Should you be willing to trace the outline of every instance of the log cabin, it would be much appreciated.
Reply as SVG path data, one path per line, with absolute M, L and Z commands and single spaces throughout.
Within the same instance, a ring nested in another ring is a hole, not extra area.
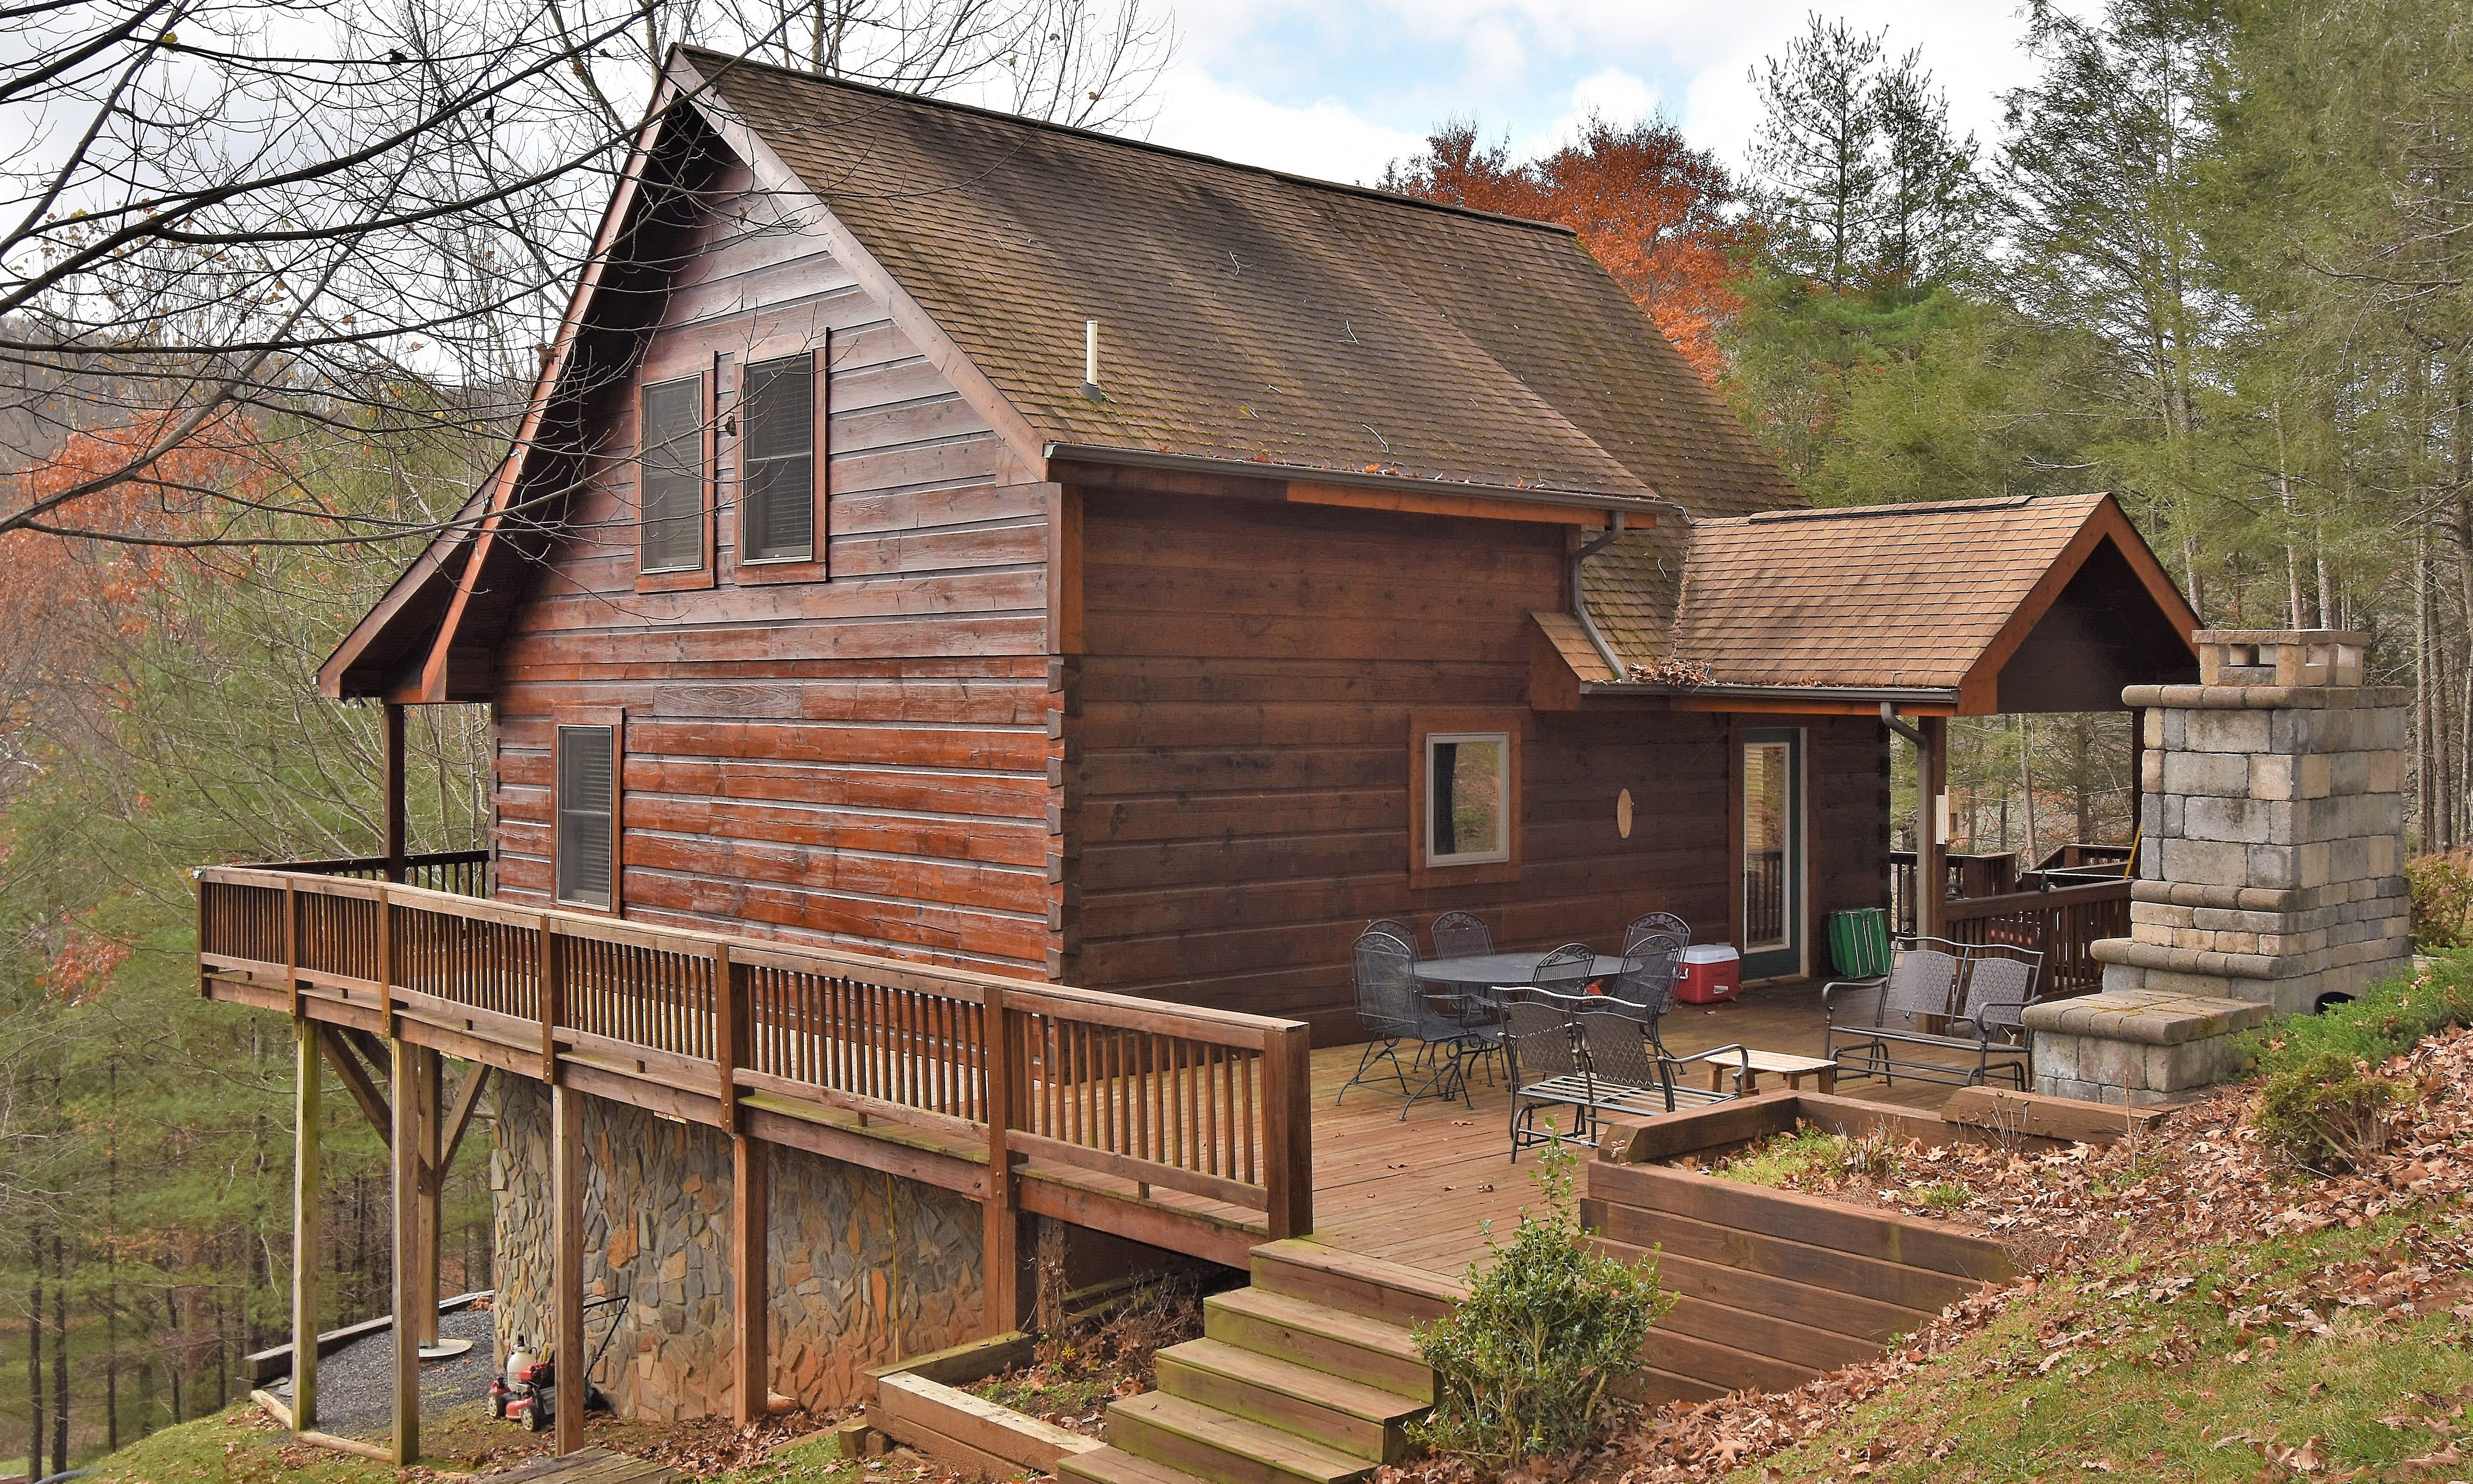
M 860 1367 L 1022 1322 L 1027 1218 L 1241 1267 L 1263 1242 L 1344 1231 L 1315 1218 L 1316 1190 L 1391 1173 L 1316 1162 L 1308 1047 L 1355 1040 L 1348 946 L 1366 920 L 1475 911 L 1502 947 L 1617 942 L 1630 917 L 1665 909 L 1743 950 L 1745 976 L 1791 983 L 1826 972 L 1821 919 L 1890 895 L 1892 736 L 1920 749 L 1916 880 L 1939 879 L 1945 725 L 1951 716 L 2118 707 L 2123 686 L 2194 680 L 2196 616 L 2108 494 L 1813 510 L 1572 232 L 684 49 L 672 55 L 506 461 L 321 667 L 325 696 L 380 704 L 389 721 L 388 842 L 376 859 L 202 871 L 201 989 L 295 1017 L 300 1045 L 300 1189 L 315 1191 L 319 1068 L 335 1066 L 395 1150 L 397 1313 L 425 1314 L 437 1280 L 434 1185 L 489 1077 L 498 1089 L 500 1344 L 554 1332 L 562 1375 L 585 1370 L 583 1296 L 670 1273 L 627 1333 L 622 1405 L 661 1415 L 763 1415 L 772 1386 L 823 1409 L 866 1390 Z M 403 706 L 476 704 L 495 720 L 494 832 L 487 860 L 407 858 L 401 827 Z M 1453 1270 L 1520 1199 L 1486 1181 L 1421 1260 Z M 398 1335 L 394 1457 L 419 1456 L 417 1360 Z M 315 1354 L 315 1263 L 296 1273 L 294 1354 Z M 1437 1225 L 1416 1202 L 1381 1207 L 1395 1228 Z M 875 1244 L 835 1250 L 856 1209 Z M 1940 893 L 1918 892 L 1918 926 L 1939 926 Z M 449 1098 L 441 1057 L 472 1068 Z M 934 1275 L 905 1309 L 901 1273 Z
M 496 715 L 495 893 L 502 899 L 854 948 L 1309 1021 L 1322 1041 L 1353 1035 L 1345 949 L 1367 919 L 1476 910 L 1504 945 L 1601 939 L 1637 913 L 1666 908 L 1747 952 L 1747 977 L 1809 974 L 1824 913 L 1881 901 L 1888 875 L 1888 725 L 1882 719 L 2116 706 L 2122 685 L 2193 677 L 2192 615 L 2116 503 L 2104 496 L 1814 512 L 1568 228 L 1486 215 L 686 50 L 674 59 L 515 451 L 471 515 L 420 558 L 320 672 L 326 695 L 397 703 L 487 702 Z

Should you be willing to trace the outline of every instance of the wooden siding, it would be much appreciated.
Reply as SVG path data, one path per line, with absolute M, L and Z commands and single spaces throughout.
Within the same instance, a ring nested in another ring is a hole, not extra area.
M 1044 975 L 1048 969 L 1047 523 L 1052 498 L 803 223 L 779 220 L 768 199 L 725 176 L 674 278 L 667 302 L 631 377 L 605 390 L 591 418 L 605 447 L 496 658 L 499 897 L 544 903 L 553 717 L 587 706 L 626 708 L 622 899 L 625 916 L 679 925 L 757 932 Z M 829 581 L 782 581 L 780 570 L 735 579 L 734 437 L 717 437 L 716 584 L 680 591 L 636 591 L 632 464 L 638 384 L 698 371 L 734 392 L 741 367 L 803 348 L 828 350 L 828 498 L 819 525 Z
M 1529 611 L 1566 607 L 1566 533 L 1559 527 L 1093 491 L 1082 493 L 1083 648 L 1075 694 L 1077 904 L 1068 909 L 1067 976 L 1089 987 L 1311 1020 L 1320 1043 L 1356 1037 L 1346 950 L 1367 919 L 1467 908 L 1486 919 L 1500 945 L 1545 948 L 1574 938 L 1613 948 L 1631 916 L 1659 908 L 1680 912 L 1709 940 L 1730 937 L 1728 813 L 1731 717 L 1644 709 L 1600 713 L 1526 713 L 1522 865 L 1516 882 L 1412 888 L 1408 876 L 1409 732 L 1412 710 L 1524 706 Z M 1789 717 L 1810 729 L 1814 967 L 1826 969 L 1817 914 L 1886 898 L 1886 747 L 1877 720 Z M 1617 796 L 1629 789 L 1637 816 L 1629 840 L 1615 827 Z

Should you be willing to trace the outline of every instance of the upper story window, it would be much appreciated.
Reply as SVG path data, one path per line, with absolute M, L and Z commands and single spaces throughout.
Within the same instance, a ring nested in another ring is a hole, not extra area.
M 808 562 L 815 556 L 815 380 L 812 356 L 803 353 L 748 365 L 742 384 L 741 418 L 740 562 Z
M 692 571 L 704 566 L 708 471 L 702 375 L 697 374 L 645 386 L 640 393 L 638 476 L 639 505 L 639 569 L 644 573 Z
M 1426 866 L 1440 867 L 1502 862 L 1511 859 L 1510 735 L 1506 732 L 1429 732 L 1426 737 Z
M 562 903 L 609 910 L 613 907 L 615 880 L 617 748 L 616 728 L 606 725 L 561 725 L 556 728 L 554 769 L 554 868 L 556 899 Z

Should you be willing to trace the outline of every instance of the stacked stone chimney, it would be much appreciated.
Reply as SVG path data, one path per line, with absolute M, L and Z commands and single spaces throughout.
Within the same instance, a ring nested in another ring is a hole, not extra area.
M 2334 631 L 2202 631 L 2195 636 L 2200 655 L 2200 684 L 2128 686 L 2124 703 L 2145 710 L 2139 867 L 2131 909 L 2132 936 L 2095 943 L 2105 993 L 2141 991 L 2245 1001 L 2284 1014 L 2311 1011 L 2330 995 L 2350 995 L 2410 962 L 2409 902 L 2401 872 L 2406 692 L 2362 683 L 2367 634 Z

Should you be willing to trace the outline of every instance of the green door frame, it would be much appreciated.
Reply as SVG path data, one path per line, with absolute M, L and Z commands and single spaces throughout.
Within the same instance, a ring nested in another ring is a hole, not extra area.
M 1745 729 L 1740 733 L 1736 758 L 1741 807 L 1735 826 L 1742 870 L 1739 882 L 1743 928 L 1741 974 L 1745 980 L 1793 976 L 1805 973 L 1807 926 L 1807 828 L 1805 798 L 1805 731 L 1798 728 Z M 1756 746 L 1785 748 L 1785 793 L 1778 851 L 1755 851 L 1751 833 L 1754 817 L 1748 754 Z M 1755 911 L 1756 883 L 1772 871 L 1775 881 L 1761 894 L 1774 893 L 1778 900 L 1769 913 Z M 1774 914 L 1779 927 L 1774 936 L 1756 932 L 1763 918 Z

